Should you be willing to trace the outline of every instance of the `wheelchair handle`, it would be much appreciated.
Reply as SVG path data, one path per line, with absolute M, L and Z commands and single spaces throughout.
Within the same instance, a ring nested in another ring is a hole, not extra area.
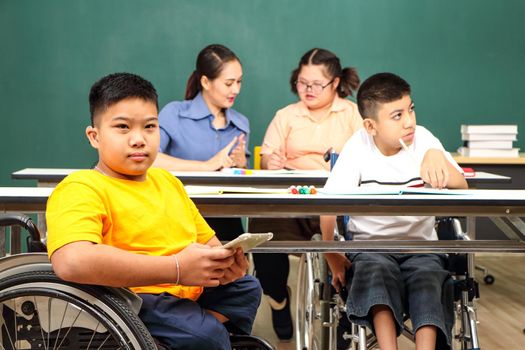
M 17 225 L 23 227 L 29 233 L 29 237 L 27 239 L 27 245 L 29 252 L 46 252 L 46 247 L 41 241 L 41 236 L 39 230 L 33 222 L 31 218 L 24 214 L 20 213 L 9 213 L 7 214 L 0 214 L 0 226 L 12 226 Z

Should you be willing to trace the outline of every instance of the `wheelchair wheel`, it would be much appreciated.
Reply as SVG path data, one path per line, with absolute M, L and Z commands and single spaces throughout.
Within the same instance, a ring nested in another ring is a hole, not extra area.
M 297 349 L 306 350 L 314 349 L 317 350 L 328 348 L 329 329 L 322 324 L 329 321 L 329 303 L 330 287 L 328 284 L 327 269 L 327 265 L 321 253 L 305 253 L 301 258 L 298 273 L 295 324 Z M 316 240 L 321 240 L 321 235 L 316 235 L 311 239 Z
M 21 272 L 0 280 L 0 307 L 1 315 L 0 324 L 2 349 L 10 350 L 21 349 L 60 349 L 64 350 L 83 349 L 120 349 L 137 350 L 141 349 L 156 350 L 157 348 L 153 339 L 142 322 L 125 301 L 105 287 L 74 284 L 60 280 L 52 271 L 39 270 L 27 272 Z
M 484 279 L 485 284 L 490 285 L 492 285 L 495 281 L 495 277 L 493 275 L 489 274 L 485 276 L 484 277 L 483 281 Z

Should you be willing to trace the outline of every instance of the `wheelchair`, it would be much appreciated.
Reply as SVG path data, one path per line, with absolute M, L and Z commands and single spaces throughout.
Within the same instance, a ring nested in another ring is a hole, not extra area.
M 70 283 L 60 279 L 55 275 L 46 253 L 46 247 L 41 241 L 38 230 L 30 218 L 20 213 L 10 215 L 0 215 L 0 227 L 23 227 L 29 234 L 26 241 L 28 253 L 17 254 L 0 258 L 0 349 L 10 350 L 21 349 L 56 349 L 69 350 L 108 349 L 149 350 L 166 349 L 153 338 L 138 316 L 142 300 L 128 289 Z M 254 336 L 242 335 L 230 335 L 232 349 L 241 350 L 270 350 L 275 349 L 264 340 Z M 12 236 L 16 230 L 11 230 Z
M 364 350 L 377 348 L 377 341 L 374 335 L 363 326 L 352 324 L 346 318 L 346 299 L 337 293 L 331 285 L 328 266 L 321 253 L 305 253 L 301 258 L 298 272 L 295 322 L 296 350 L 330 350 L 341 349 Z M 451 272 L 450 286 L 454 292 L 454 301 L 455 323 L 452 333 L 452 349 L 471 350 L 476 350 L 480 349 L 477 331 L 477 322 L 474 303 L 474 299 L 480 297 L 477 283 L 471 275 L 473 260 L 463 254 L 448 254 L 448 267 Z M 436 222 L 439 239 L 469 239 L 461 229 L 461 225 L 458 219 L 452 218 L 438 218 Z M 409 326 L 405 324 L 402 334 L 414 342 L 414 334 Z M 435 349 L 449 349 L 448 344 L 438 341 Z M 335 239 L 344 240 L 336 228 Z M 315 235 L 312 240 L 322 240 L 321 235 Z M 346 327 L 340 327 L 346 323 Z

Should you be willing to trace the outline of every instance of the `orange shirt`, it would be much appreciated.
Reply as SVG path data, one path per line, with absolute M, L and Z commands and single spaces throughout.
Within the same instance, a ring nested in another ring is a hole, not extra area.
M 356 104 L 350 100 L 336 97 L 327 115 L 318 121 L 312 116 L 304 103 L 300 101 L 290 105 L 278 111 L 267 129 L 261 150 L 261 154 L 269 155 L 275 150 L 279 150 L 284 153 L 287 159 L 285 168 L 303 170 L 329 170 L 330 166 L 323 158 L 324 153 L 331 147 L 338 153 L 353 133 L 362 127 L 363 123 Z

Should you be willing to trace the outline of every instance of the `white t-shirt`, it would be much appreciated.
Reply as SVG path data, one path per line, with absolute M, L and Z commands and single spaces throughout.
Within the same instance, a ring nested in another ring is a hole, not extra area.
M 324 192 L 337 194 L 347 192 L 358 186 L 371 188 L 381 186 L 418 187 L 422 187 L 424 183 L 420 176 L 420 165 L 427 151 L 432 148 L 443 150 L 448 161 L 456 167 L 458 171 L 463 172 L 449 153 L 445 151 L 440 141 L 422 126 L 416 126 L 414 141 L 409 147 L 410 154 L 403 149 L 393 156 L 384 156 L 376 146 L 373 137 L 367 133 L 365 129 L 358 130 L 346 143 L 324 187 Z M 351 216 L 349 221 L 348 228 L 354 235 L 355 240 L 375 239 L 380 240 L 437 240 L 437 235 L 434 228 L 435 218 L 426 216 Z

